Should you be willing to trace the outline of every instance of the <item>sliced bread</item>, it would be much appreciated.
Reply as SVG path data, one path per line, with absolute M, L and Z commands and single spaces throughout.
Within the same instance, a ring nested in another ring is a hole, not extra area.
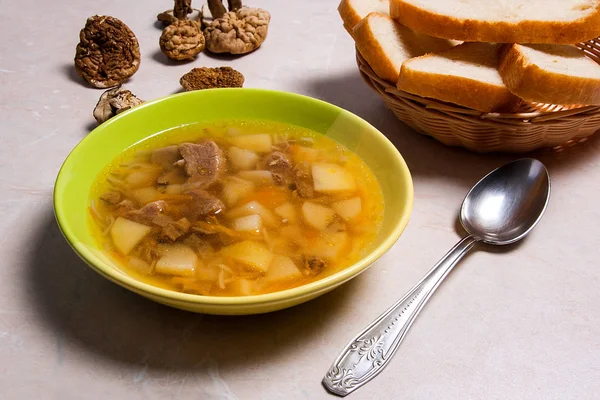
M 371 12 L 376 12 L 385 14 L 389 14 L 389 0 L 342 0 L 338 7 L 338 11 L 342 19 L 345 29 L 352 35 L 353 28 L 365 17 Z
M 571 44 L 595 38 L 600 36 L 600 0 L 428 0 L 390 0 L 390 15 L 408 27 L 433 36 L 468 41 L 475 41 L 499 43 L 538 43 Z
M 402 66 L 397 86 L 400 90 L 420 96 L 439 100 L 456 104 L 483 112 L 514 112 L 522 102 L 518 97 L 511 93 L 505 85 L 498 71 L 501 45 L 485 43 L 463 43 L 451 49 L 433 54 L 429 54 L 405 61 Z
M 499 72 L 509 90 L 525 100 L 544 103 L 567 105 L 575 104 L 600 105 L 600 65 L 586 56 L 583 52 L 573 45 L 524 45 L 515 44 L 507 46 L 500 64 Z
M 405 60 L 431 52 L 436 52 L 452 48 L 456 43 L 445 39 L 441 39 L 415 32 L 396 22 L 388 15 L 377 13 L 370 13 L 354 27 L 353 34 L 356 45 L 360 53 L 379 77 L 392 83 L 397 82 L 401 66 Z

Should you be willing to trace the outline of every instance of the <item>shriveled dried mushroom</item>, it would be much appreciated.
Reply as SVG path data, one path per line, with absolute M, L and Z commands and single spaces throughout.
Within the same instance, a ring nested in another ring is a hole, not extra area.
M 236 87 L 242 87 L 244 82 L 244 77 L 241 73 L 230 67 L 224 67 L 212 68 L 202 67 L 193 69 L 181 77 L 180 83 L 183 88 L 187 91 L 215 88 Z
M 192 13 L 191 0 L 175 0 L 173 13 L 176 18 L 181 19 L 187 19 L 187 15 L 191 13 Z
M 203 51 L 205 44 L 205 39 L 202 33 L 198 22 L 189 20 L 178 20 L 164 29 L 159 41 L 160 47 L 164 54 L 170 58 L 176 60 L 193 60 L 197 54 Z
M 227 12 L 223 17 L 215 19 L 210 26 L 205 29 L 206 45 L 208 50 L 214 53 L 220 53 L 243 54 L 250 52 L 256 49 L 263 43 L 266 38 L 268 30 L 268 25 L 270 21 L 270 12 L 257 8 L 250 8 L 244 7 L 234 12 Z
M 110 16 L 93 16 L 88 19 L 85 26 L 80 33 L 80 41 L 77 46 L 74 62 L 78 74 L 94 87 L 105 88 L 116 86 L 129 78 L 138 70 L 140 63 L 140 50 L 137 38 L 127 25 L 118 19 Z
M 178 20 L 174 15 L 173 10 L 167 10 L 157 15 L 157 20 L 161 22 L 164 26 L 168 26 Z
M 104 122 L 116 115 L 138 105 L 142 104 L 144 101 L 135 96 L 131 91 L 123 89 L 119 86 L 103 92 L 93 112 L 93 116 L 99 124 Z

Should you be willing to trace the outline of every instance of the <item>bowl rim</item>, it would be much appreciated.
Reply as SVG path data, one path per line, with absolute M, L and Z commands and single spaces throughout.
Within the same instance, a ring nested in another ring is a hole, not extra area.
M 65 239 L 82 260 L 102 276 L 134 292 L 146 294 L 153 298 L 167 299 L 178 303 L 211 306 L 250 306 L 271 303 L 278 303 L 308 296 L 339 286 L 364 271 L 391 248 L 399 238 L 407 225 L 412 213 L 414 198 L 414 188 L 411 173 L 404 159 L 398 150 L 385 135 L 368 122 L 352 112 L 322 100 L 305 95 L 270 89 L 246 88 L 227 88 L 185 92 L 169 95 L 146 102 L 114 117 L 97 127 L 79 142 L 69 153 L 62 164 L 56 179 L 53 194 L 53 207 L 58 226 Z M 395 223 L 390 234 L 368 254 L 349 266 L 321 279 L 297 287 L 269 293 L 244 296 L 208 296 L 183 293 L 145 283 L 117 269 L 101 260 L 84 244 L 77 239 L 68 222 L 67 211 L 60 206 L 60 199 L 67 177 L 65 171 L 69 159 L 82 148 L 86 146 L 86 142 L 97 135 L 102 134 L 105 127 L 119 119 L 126 118 L 142 108 L 152 107 L 176 97 L 192 96 L 223 90 L 246 93 L 251 92 L 262 95 L 301 99 L 311 107 L 326 108 L 340 113 L 345 112 L 353 121 L 366 127 L 372 134 L 372 139 L 378 141 L 380 145 L 389 149 L 402 168 L 396 172 L 400 184 L 404 184 L 406 195 L 403 200 L 401 216 Z

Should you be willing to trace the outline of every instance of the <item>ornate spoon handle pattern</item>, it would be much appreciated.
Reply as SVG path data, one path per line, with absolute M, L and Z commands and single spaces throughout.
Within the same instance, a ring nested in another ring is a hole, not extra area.
M 404 338 L 411 325 L 430 297 L 443 280 L 458 262 L 473 246 L 478 240 L 472 236 L 467 236 L 456 245 L 401 299 L 379 317 L 349 343 L 335 361 L 323 379 L 323 384 L 330 392 L 342 396 L 346 396 L 368 382 L 383 370 L 390 360 Z

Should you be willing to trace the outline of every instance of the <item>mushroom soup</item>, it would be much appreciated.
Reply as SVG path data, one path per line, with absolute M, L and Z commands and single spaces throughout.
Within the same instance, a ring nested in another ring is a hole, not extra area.
M 377 234 L 384 211 L 383 196 L 375 176 L 358 156 L 326 136 L 298 127 L 271 122 L 238 122 L 205 127 L 191 126 L 179 128 L 152 137 L 128 149 L 99 175 L 91 191 L 90 212 L 93 230 L 105 249 L 125 273 L 149 284 L 177 291 L 202 295 L 235 296 L 267 293 L 299 286 L 328 276 L 354 263 Z

